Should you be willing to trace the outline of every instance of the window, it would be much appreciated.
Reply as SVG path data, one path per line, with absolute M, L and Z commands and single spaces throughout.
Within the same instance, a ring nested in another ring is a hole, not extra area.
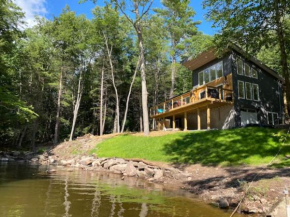
M 246 95 L 246 99 L 251 100 L 252 100 L 252 84 L 247 82 L 245 82 Z
M 258 74 L 257 70 L 256 70 L 253 68 L 251 68 L 251 73 L 253 78 L 258 78 Z
M 204 83 L 208 83 L 210 81 L 209 74 L 209 69 L 205 69 L 207 70 L 204 70 Z
M 253 100 L 258 101 L 259 101 L 259 88 L 258 84 L 252 84 L 253 94 Z
M 223 62 L 222 61 L 216 64 L 216 70 L 217 78 L 219 78 L 223 76 Z
M 237 71 L 239 75 L 243 75 L 243 61 L 240 59 L 238 59 L 237 62 Z
M 210 67 L 209 71 L 210 69 L 210 81 L 212 81 L 216 79 L 216 67 L 214 64 L 212 67 Z
M 238 81 L 238 94 L 239 98 L 240 98 L 244 99 L 245 97 L 244 82 L 240 81 Z
M 205 84 L 211 81 L 213 81 L 223 76 L 223 62 L 221 61 L 216 64 L 215 64 L 208 68 L 198 73 L 198 84 L 201 85 Z
M 204 71 L 198 73 L 198 75 L 199 85 L 203 85 L 203 79 L 204 81 L 203 72 Z
M 279 120 L 278 113 L 272 112 L 268 112 L 268 124 L 272 125 L 277 124 L 279 124 Z
M 245 63 L 245 76 L 251 77 L 251 73 L 249 65 Z

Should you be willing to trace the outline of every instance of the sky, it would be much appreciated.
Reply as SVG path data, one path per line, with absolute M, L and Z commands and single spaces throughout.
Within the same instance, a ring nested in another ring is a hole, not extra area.
M 95 4 L 90 1 L 84 2 L 86 3 L 79 4 L 79 0 L 13 0 L 25 13 L 25 20 L 30 28 L 35 23 L 34 19 L 35 15 L 44 17 L 48 19 L 52 20 L 54 16 L 59 16 L 65 6 L 68 5 L 72 11 L 75 11 L 77 15 L 84 14 L 90 19 L 92 16 L 91 10 L 97 5 L 100 6 L 104 6 L 103 0 L 100 0 Z M 202 8 L 202 0 L 191 0 L 190 6 L 193 8 L 196 13 L 194 20 L 197 21 L 201 21 L 201 23 L 198 27 L 199 31 L 201 31 L 205 34 L 210 35 L 217 33 L 217 29 L 212 28 L 212 22 L 206 21 L 204 17 L 207 11 Z M 154 0 L 153 8 L 158 8 L 162 7 L 160 0 Z

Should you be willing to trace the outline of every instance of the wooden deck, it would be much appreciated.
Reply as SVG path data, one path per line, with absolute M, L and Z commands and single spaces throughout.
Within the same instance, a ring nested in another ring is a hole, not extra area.
M 165 117 L 172 117 L 172 125 L 173 131 L 175 128 L 175 117 L 180 114 L 182 114 L 184 118 L 184 130 L 187 130 L 187 114 L 189 111 L 196 110 L 197 112 L 198 129 L 200 129 L 200 110 L 205 109 L 207 110 L 207 122 L 208 130 L 210 127 L 210 108 L 217 108 L 221 107 L 225 105 L 232 105 L 234 101 L 234 97 L 231 80 L 231 74 L 229 79 L 222 78 L 213 82 L 207 84 L 194 89 L 188 92 L 168 100 L 164 102 L 150 108 L 150 117 L 156 119 L 163 120 L 163 129 L 165 126 Z M 225 80 L 230 80 L 230 84 L 225 85 L 224 86 Z M 223 88 L 225 86 L 228 88 Z

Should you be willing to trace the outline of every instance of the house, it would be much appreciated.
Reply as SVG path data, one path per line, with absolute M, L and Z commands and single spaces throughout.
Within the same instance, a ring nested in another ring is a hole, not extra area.
M 150 117 L 154 119 L 155 126 L 155 130 L 169 129 L 176 130 L 226 129 L 244 126 L 251 124 L 268 125 L 278 124 L 283 122 L 283 114 L 284 108 L 282 84 L 284 80 L 277 73 L 256 59 L 246 54 L 242 49 L 232 44 L 221 57 L 216 56 L 216 51 L 212 49 L 202 53 L 195 58 L 184 62 L 183 65 L 192 71 L 192 90 L 180 95 L 176 96 L 150 108 Z

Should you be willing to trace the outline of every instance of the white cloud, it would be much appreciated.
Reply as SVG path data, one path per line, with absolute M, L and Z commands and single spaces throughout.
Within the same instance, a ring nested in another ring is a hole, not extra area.
M 18 5 L 25 13 L 25 17 L 24 20 L 27 24 L 28 27 L 32 27 L 35 23 L 35 16 L 45 16 L 45 15 L 47 12 L 45 5 L 46 4 L 46 0 L 14 0 L 14 3 Z

